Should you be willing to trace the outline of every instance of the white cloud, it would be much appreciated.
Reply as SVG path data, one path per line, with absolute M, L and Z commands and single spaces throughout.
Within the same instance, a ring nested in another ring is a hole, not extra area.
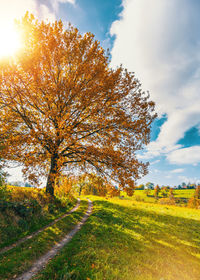
M 59 4 L 62 3 L 69 3 L 73 5 L 75 5 L 75 0 L 16 0 L 8 0 L 6 1 L 0 0 L 0 25 L 5 27 L 8 23 L 9 24 L 14 21 L 12 20 L 21 18 L 25 14 L 27 10 L 28 11 L 32 13 L 41 19 L 47 19 L 51 21 L 55 20 L 58 12 Z
M 160 172 L 160 170 L 154 168 L 150 170 L 149 173 L 152 174 L 156 174 Z
M 168 159 L 170 163 L 177 164 L 195 164 L 200 163 L 200 146 L 191 146 L 193 147 L 184 148 L 172 151 L 172 152 L 167 155 L 167 159 Z
M 179 180 L 180 180 L 185 183 L 188 184 L 188 183 L 192 183 L 199 184 L 200 182 L 200 178 L 194 177 L 180 176 L 178 176 Z
M 59 4 L 62 3 L 69 3 L 73 5 L 75 5 L 76 0 L 34 0 L 36 6 L 37 16 L 43 19 L 47 19 L 51 21 L 52 19 L 52 21 L 56 19 L 56 15 L 58 12 L 59 8 Z
M 171 170 L 171 173 L 180 173 L 184 172 L 184 169 L 183 168 L 179 168 L 177 169 Z
M 59 0 L 56 2 L 65 3 L 69 3 L 74 5 L 75 4 L 75 0 Z
M 149 90 L 152 98 L 156 103 L 156 108 L 160 115 L 167 114 L 167 120 L 162 126 L 158 139 L 147 147 L 147 154 L 143 156 L 146 158 L 157 156 L 163 153 L 168 153 L 180 148 L 180 145 L 176 145 L 177 141 L 183 137 L 185 132 L 192 127 L 199 126 L 200 114 L 200 50 L 200 20 L 199 16 L 200 2 L 193 0 L 189 1 L 185 0 L 154 0 L 150 1 L 144 0 L 123 0 L 123 6 L 124 8 L 120 19 L 114 22 L 109 32 L 116 37 L 112 51 L 112 66 L 118 65 L 122 63 L 129 71 L 134 71 L 137 77 L 141 80 L 144 90 Z
M 160 162 L 160 160 L 156 160 L 150 163 L 151 165 L 156 164 Z

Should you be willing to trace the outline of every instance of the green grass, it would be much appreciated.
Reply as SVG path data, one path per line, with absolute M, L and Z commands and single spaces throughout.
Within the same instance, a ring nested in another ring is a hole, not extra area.
M 181 190 L 182 189 L 178 190 L 175 190 L 174 192 L 174 196 L 180 198 L 187 198 L 187 199 L 192 197 L 194 195 L 195 189 L 187 189 L 183 190 L 185 189 Z
M 155 197 L 154 196 L 154 190 L 150 190 L 149 195 L 149 196 L 146 195 L 145 190 L 135 190 L 133 197 L 134 199 L 138 201 L 142 201 L 146 202 L 155 203 L 156 201 Z M 176 198 L 185 199 L 186 201 L 192 197 L 193 197 L 195 190 L 193 189 L 185 189 L 181 190 L 183 189 L 178 190 L 178 189 L 173 191 L 175 199 Z M 158 197 L 161 198 L 161 197 L 162 196 Z
M 77 211 L 71 214 L 58 222 L 52 226 L 46 229 L 30 240 L 29 240 L 4 254 L 0 255 L 0 279 L 2 280 L 7 279 L 11 279 L 11 277 L 15 277 L 25 271 L 31 266 L 33 262 L 37 260 L 40 256 L 44 254 L 54 246 L 56 242 L 62 239 L 80 220 L 83 215 L 87 209 L 88 205 L 88 201 L 81 201 L 80 206 Z
M 130 199 L 113 199 L 109 200 L 93 197 L 94 203 L 93 213 L 82 228 L 75 236 L 72 240 L 49 264 L 35 279 L 40 280 L 46 280 L 53 279 L 57 280 L 76 279 L 84 280 L 88 279 L 97 280 L 110 279 L 123 280 L 196 280 L 200 280 L 200 211 L 183 207 L 169 206 L 137 202 Z
M 66 197 L 55 196 L 53 199 L 51 196 L 47 195 L 44 189 L 32 188 L 10 186 L 8 185 L 2 185 L 0 188 L 0 249 L 11 244 L 24 237 L 32 233 L 45 226 L 71 209 L 76 203 L 75 199 L 71 194 Z
M 135 190 L 133 197 L 134 199 L 138 201 L 142 201 L 147 202 L 154 203 L 156 202 L 156 198 L 152 195 L 154 195 L 154 191 L 152 189 L 149 194 L 151 195 L 149 196 L 147 196 L 145 192 L 145 190 Z M 131 197 L 130 199 L 132 199 Z
M 42 213 L 40 214 L 33 214 L 27 217 L 21 217 L 11 210 L 8 210 L 4 212 L 0 212 L 0 249 L 11 244 L 12 244 L 18 240 L 34 232 L 47 225 L 57 218 L 63 215 L 74 207 L 76 203 L 76 202 L 75 198 L 73 201 L 69 203 L 66 207 L 62 207 L 58 208 L 55 212 L 51 213 L 47 211 L 42 211 Z

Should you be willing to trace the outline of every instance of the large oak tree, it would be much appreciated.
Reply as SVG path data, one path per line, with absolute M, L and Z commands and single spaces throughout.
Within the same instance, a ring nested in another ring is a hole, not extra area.
M 3 158 L 23 163 L 25 173 L 29 174 L 29 180 L 34 179 L 43 174 L 47 175 L 46 191 L 53 196 L 56 177 L 67 167 L 68 170 L 74 167 L 95 170 L 103 175 L 119 182 L 122 187 L 134 188 L 134 181 L 147 173 L 147 164 L 139 161 L 136 156 L 136 152 L 149 142 L 151 124 L 155 116 L 154 111 L 154 103 L 149 100 L 149 96 L 141 90 L 141 86 L 134 73 L 130 73 L 121 66 L 114 70 L 109 67 L 109 58 L 91 33 L 81 34 L 71 25 L 65 30 L 61 21 L 52 23 L 40 22 L 31 15 L 27 14 L 18 24 L 24 35 L 24 47 L 20 54 L 8 62 L 0 65 L 0 135 L 4 145 Z

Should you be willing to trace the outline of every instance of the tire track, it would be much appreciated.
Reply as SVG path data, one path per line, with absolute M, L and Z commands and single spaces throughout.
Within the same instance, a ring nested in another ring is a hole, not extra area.
M 2 254 L 16 247 L 26 241 L 29 240 L 37 235 L 49 227 L 53 225 L 60 220 L 64 218 L 77 210 L 80 204 L 80 200 L 78 197 L 77 202 L 77 203 L 75 207 L 71 209 L 71 210 L 60 217 L 56 219 L 49 224 L 45 226 L 33 233 L 19 240 L 13 244 L 7 246 L 0 250 L 0 254 Z
M 67 243 L 69 243 L 72 238 L 80 229 L 86 221 L 91 214 L 92 212 L 92 203 L 88 198 L 88 209 L 87 211 L 80 222 L 75 226 L 73 230 L 72 230 L 58 243 L 48 252 L 37 260 L 29 270 L 17 278 L 14 279 L 17 280 L 29 280 L 33 277 L 41 270 L 47 265 L 48 261 L 54 257 Z

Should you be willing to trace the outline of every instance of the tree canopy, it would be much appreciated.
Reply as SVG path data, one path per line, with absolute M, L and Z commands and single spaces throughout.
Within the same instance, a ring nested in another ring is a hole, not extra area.
M 69 170 L 74 167 L 86 170 L 96 171 L 106 177 L 117 181 L 122 188 L 128 187 L 133 189 L 135 180 L 147 173 L 147 163 L 142 163 L 137 159 L 136 152 L 149 142 L 151 124 L 155 116 L 153 102 L 149 100 L 149 95 L 142 91 L 140 83 L 135 77 L 134 73 L 130 73 L 120 65 L 116 70 L 109 67 L 109 58 L 91 32 L 81 35 L 77 29 L 70 25 L 65 29 L 61 20 L 50 23 L 36 20 L 33 15 L 26 14 L 18 24 L 19 29 L 23 32 L 24 40 L 23 50 L 13 59 L 0 65 L 0 134 L 4 146 L 3 155 L 4 159 L 21 162 L 24 167 L 24 172 L 30 180 L 35 181 L 40 175 L 46 175 L 48 179 L 46 189 L 48 193 L 53 194 L 55 179 L 65 169 Z

